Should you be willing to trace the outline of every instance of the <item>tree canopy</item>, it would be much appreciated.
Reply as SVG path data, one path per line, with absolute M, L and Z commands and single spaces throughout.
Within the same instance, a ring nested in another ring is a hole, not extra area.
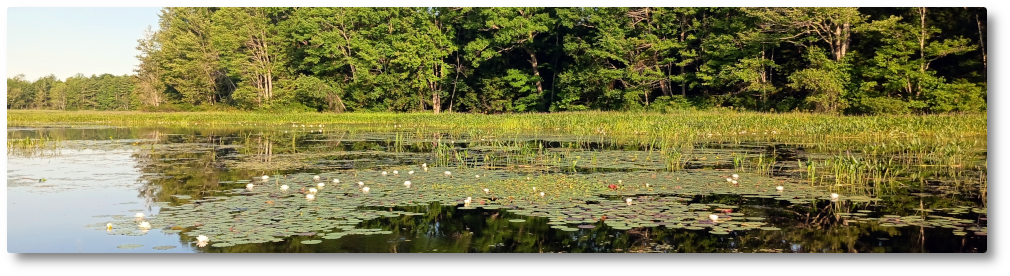
M 7 79 L 8 109 L 183 110 L 227 109 L 331 112 L 364 111 L 509 113 L 593 110 L 656 111 L 726 107 L 763 111 L 810 111 L 843 114 L 985 112 L 987 99 L 986 10 L 982 8 L 463 8 L 164 8 L 158 26 L 138 42 L 140 64 L 132 76 L 76 76 L 61 80 L 51 75 L 32 81 L 21 76 Z

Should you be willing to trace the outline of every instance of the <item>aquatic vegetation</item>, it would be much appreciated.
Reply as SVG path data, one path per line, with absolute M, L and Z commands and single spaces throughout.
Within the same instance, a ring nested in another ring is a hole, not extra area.
M 728 194 L 772 198 L 802 204 L 825 199 L 830 194 L 823 190 L 775 180 L 758 175 L 746 176 L 749 186 L 720 185 L 723 176 L 716 172 L 636 172 L 593 175 L 562 175 L 554 174 L 527 176 L 521 174 L 481 169 L 464 169 L 465 173 L 487 176 L 471 179 L 441 177 L 425 173 L 391 178 L 372 171 L 357 171 L 353 173 L 320 173 L 323 177 L 357 179 L 374 187 L 369 194 L 369 187 L 339 185 L 316 191 L 312 188 L 305 195 L 308 200 L 298 200 L 299 193 L 287 194 L 269 191 L 257 192 L 238 189 L 228 191 L 234 196 L 211 197 L 185 204 L 164 207 L 157 217 L 148 221 L 157 228 L 184 227 L 182 233 L 189 236 L 200 235 L 197 241 L 208 242 L 207 237 L 211 237 L 223 245 L 271 242 L 287 237 L 301 235 L 314 236 L 329 232 L 351 234 L 367 234 L 371 232 L 355 232 L 355 225 L 366 220 L 383 217 L 421 214 L 408 212 L 373 210 L 367 208 L 382 207 L 423 206 L 433 203 L 452 206 L 463 205 L 460 209 L 504 210 L 517 215 L 547 218 L 558 230 L 585 228 L 602 223 L 616 229 L 665 226 L 670 228 L 707 229 L 718 232 L 754 230 L 765 225 L 762 218 L 735 212 L 714 214 L 713 208 L 730 211 L 734 206 L 718 204 L 687 204 L 691 195 Z M 277 182 L 298 188 L 315 187 L 312 174 L 283 175 Z M 627 185 L 612 191 L 605 184 L 613 182 L 634 183 L 650 181 L 651 185 Z M 771 185 L 796 185 L 796 191 L 783 194 L 772 190 Z M 412 185 L 395 185 L 396 178 L 408 178 Z M 619 202 L 610 197 L 627 198 Z
M 24 157 L 43 156 L 52 156 L 60 154 L 60 150 L 64 147 L 58 138 L 54 138 L 47 136 L 39 138 L 13 138 L 9 137 L 7 141 L 7 151 L 8 155 L 12 155 Z
M 692 113 L 672 115 L 595 113 L 579 113 L 493 116 L 453 114 L 344 114 L 325 118 L 309 114 L 285 121 L 262 114 L 221 114 L 230 120 L 212 119 L 188 124 L 167 120 L 151 127 L 146 121 L 172 116 L 139 114 L 136 118 L 115 117 L 96 123 L 127 126 L 128 131 L 101 139 L 134 152 L 145 176 L 141 196 L 164 207 L 143 217 L 152 231 L 178 235 L 187 244 L 201 234 L 214 240 L 195 243 L 195 248 L 241 252 L 253 244 L 292 243 L 303 248 L 345 240 L 350 235 L 381 235 L 390 231 L 407 238 L 405 231 L 429 231 L 449 239 L 477 243 L 491 252 L 516 250 L 465 228 L 434 230 L 419 217 L 436 216 L 435 207 L 445 211 L 437 221 L 445 225 L 464 212 L 487 224 L 536 232 L 537 237 L 555 237 L 556 242 L 601 234 L 617 235 L 622 238 L 581 241 L 570 248 L 600 246 L 586 252 L 642 251 L 680 252 L 677 243 L 638 244 L 643 241 L 677 236 L 682 240 L 706 239 L 713 236 L 744 240 L 757 239 L 774 248 L 776 238 L 797 231 L 833 240 L 827 233 L 859 237 L 907 235 L 907 226 L 928 228 L 930 240 L 954 236 L 977 240 L 987 234 L 985 215 L 987 176 L 985 115 L 930 115 L 914 120 L 889 116 L 843 117 L 806 114 Z M 87 226 L 114 235 L 146 235 L 130 212 Z M 937 220 L 937 209 L 968 207 Z M 175 118 L 207 118 L 202 114 L 174 114 Z M 825 246 L 836 252 L 847 252 L 836 242 Z M 252 119 L 265 119 L 256 126 L 245 125 Z M 767 250 L 802 251 L 788 246 Z M 925 199 L 922 208 L 909 202 Z M 323 131 L 303 127 L 325 125 Z M 25 137 L 26 131 L 14 131 L 14 136 Z M 695 249 L 706 253 L 725 249 Z M 32 112 L 7 116 L 35 116 Z M 866 241 L 844 241 L 868 246 Z M 54 140 L 68 137 L 56 132 Z M 749 247 L 740 252 L 758 251 Z

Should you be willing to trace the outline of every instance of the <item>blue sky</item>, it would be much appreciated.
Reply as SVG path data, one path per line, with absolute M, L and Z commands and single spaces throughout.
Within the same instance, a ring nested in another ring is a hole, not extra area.
M 134 48 L 148 26 L 157 29 L 160 8 L 12 8 L 7 10 L 7 78 L 23 73 L 30 81 L 46 75 L 55 74 L 60 80 L 81 72 L 86 75 L 109 73 L 118 75 L 131 74 L 138 62 L 135 57 L 139 52 Z

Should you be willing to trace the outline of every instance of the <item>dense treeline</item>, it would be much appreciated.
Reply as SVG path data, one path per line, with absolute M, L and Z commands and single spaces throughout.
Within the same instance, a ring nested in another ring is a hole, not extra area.
M 135 80 L 130 76 L 116 76 L 108 74 L 97 76 L 88 77 L 78 74 L 61 81 L 52 75 L 42 77 L 33 82 L 26 80 L 22 74 L 7 80 L 7 109 L 46 109 L 69 110 L 130 110 L 135 109 L 142 104 L 135 96 Z
M 765 111 L 803 110 L 851 114 L 894 113 L 978 112 L 986 110 L 986 12 L 984 8 L 167 8 L 162 11 L 159 28 L 139 41 L 140 63 L 134 76 L 77 76 L 61 81 L 51 76 L 32 82 L 19 78 L 8 79 L 8 108 L 121 110 L 126 109 L 168 110 L 219 109 L 305 110 L 337 112 L 364 110 L 491 113 L 596 110 L 665 110 L 726 106 Z

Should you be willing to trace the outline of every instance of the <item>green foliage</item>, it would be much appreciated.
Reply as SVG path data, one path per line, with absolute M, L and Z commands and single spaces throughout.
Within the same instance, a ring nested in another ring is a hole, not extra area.
M 653 103 L 649 107 L 650 110 L 664 112 L 668 113 L 673 112 L 679 110 L 693 110 L 697 109 L 697 105 L 693 103 L 687 98 L 683 96 L 677 95 L 672 96 L 663 96 L 657 97 Z
M 229 7 L 223 8 L 164 8 L 156 31 L 149 30 L 137 44 L 139 65 L 134 76 L 76 76 L 60 81 L 54 75 L 29 82 L 22 77 L 8 78 L 8 109 L 184 110 L 205 109 L 342 112 L 355 111 L 508 113 L 600 110 L 669 112 L 673 110 L 727 108 L 782 112 L 800 110 L 842 114 L 984 112 L 986 107 L 985 11 L 977 8 L 656 8 L 270 8 Z
M 163 64 L 165 69 L 164 81 L 176 91 L 181 94 L 182 101 L 189 104 L 204 104 L 213 105 L 220 100 L 217 89 L 225 73 L 221 69 L 219 52 L 211 45 L 212 24 L 211 17 L 214 11 L 210 8 L 167 8 L 162 11 L 158 39 L 164 60 Z
M 850 83 L 849 72 L 849 67 L 844 61 L 835 61 L 828 58 L 825 53 L 817 48 L 811 48 L 808 54 L 808 59 L 811 64 L 809 68 L 800 70 L 789 76 L 790 83 L 789 86 L 794 89 L 799 89 L 810 90 L 811 94 L 807 97 L 807 101 L 815 106 L 815 110 L 820 112 L 833 113 L 838 112 L 848 106 L 848 102 L 844 98 L 847 94 L 847 87 Z
M 906 114 L 911 112 L 910 104 L 899 99 L 883 97 L 873 97 L 871 98 L 864 98 L 859 102 L 862 108 L 861 113 L 876 114 Z
M 987 104 L 987 96 L 986 87 L 971 83 L 963 79 L 960 79 L 953 83 L 944 83 L 933 89 L 929 90 L 925 93 L 925 101 L 930 111 L 939 113 L 944 112 L 985 112 Z

